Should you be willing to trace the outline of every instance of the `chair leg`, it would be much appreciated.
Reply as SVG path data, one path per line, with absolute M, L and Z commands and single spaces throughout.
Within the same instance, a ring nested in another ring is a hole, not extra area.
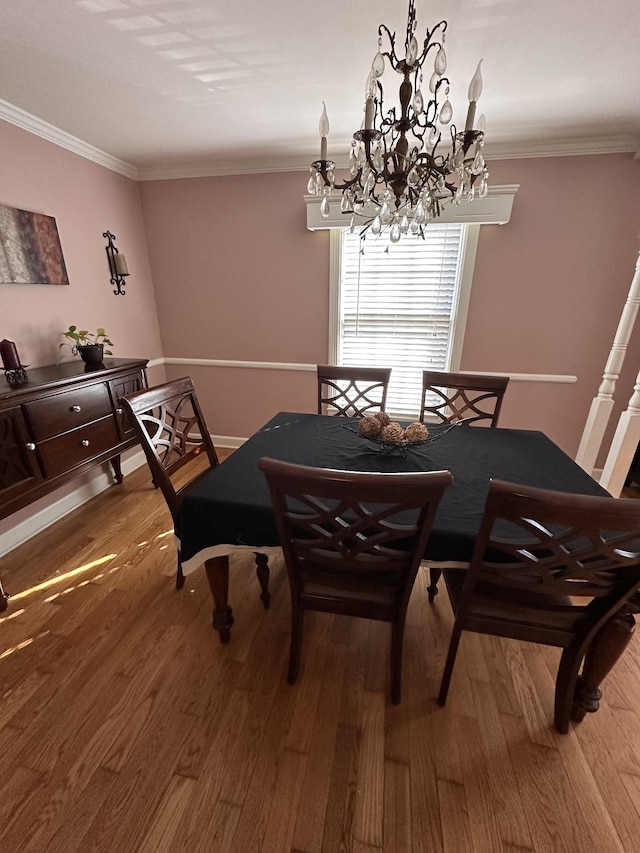
M 402 664 L 403 645 L 405 620 L 404 616 L 392 624 L 391 655 L 391 698 L 393 704 L 399 704 L 401 700 Z
M 570 647 L 563 650 L 557 674 L 556 680 L 554 706 L 554 722 L 557 729 L 560 733 L 565 734 L 569 731 L 569 727 L 579 671 L 583 656 L 583 650 L 581 645 L 580 647 Z
M 269 584 L 270 572 L 267 555 L 256 553 L 255 552 L 256 572 L 261 589 L 260 597 L 263 603 L 265 609 L 268 609 L 270 604 L 271 595 L 269 591 Z
M 178 553 L 177 560 L 176 586 L 176 589 L 179 590 L 183 588 L 185 581 L 185 577 L 183 573 L 180 553 Z
M 571 718 L 573 722 L 581 722 L 586 714 L 597 711 L 602 694 L 600 686 L 628 645 L 635 630 L 635 619 L 628 603 L 604 624 L 592 640 L 585 653 L 584 665 L 575 690 Z
M 446 661 L 437 702 L 442 706 L 445 706 L 456 657 L 462 630 L 455 622 L 451 637 Z
M 302 641 L 304 612 L 303 608 L 292 600 L 291 625 L 291 633 L 290 652 L 288 674 L 288 683 L 292 685 L 296 682 L 298 675 Z
M 427 588 L 429 602 L 432 603 L 438 593 L 437 585 L 442 573 L 441 569 L 432 567 L 431 566 L 429 570 L 430 576 L 430 584 Z

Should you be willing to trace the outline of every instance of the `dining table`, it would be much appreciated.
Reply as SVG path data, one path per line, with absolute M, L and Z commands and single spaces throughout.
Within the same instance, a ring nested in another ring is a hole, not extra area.
M 263 573 L 269 554 L 280 546 L 267 483 L 257 464 L 263 456 L 290 462 L 329 469 L 385 473 L 449 470 L 454 481 L 441 500 L 423 558 L 428 564 L 435 567 L 467 566 L 473 554 L 491 478 L 582 495 L 607 495 L 606 491 L 542 431 L 478 427 L 463 423 L 428 426 L 429 434 L 426 440 L 414 445 L 387 445 L 358 433 L 359 419 L 305 413 L 279 412 L 227 458 L 196 483 L 183 498 L 175 519 L 175 534 L 185 576 L 204 565 L 214 602 L 213 624 L 223 642 L 228 642 L 234 618 L 229 602 L 229 555 L 239 549 L 253 551 Z M 580 720 L 587 711 L 596 711 L 601 694 L 600 684 L 627 646 L 634 629 L 636 609 L 633 601 L 606 624 L 589 648 L 574 699 L 574 720 Z M 268 606 L 268 594 L 263 581 L 263 599 Z

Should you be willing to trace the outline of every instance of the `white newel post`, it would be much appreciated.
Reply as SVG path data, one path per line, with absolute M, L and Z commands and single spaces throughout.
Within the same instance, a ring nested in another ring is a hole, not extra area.
M 593 473 L 597 457 L 614 404 L 613 394 L 623 363 L 640 304 L 640 253 L 635 268 L 635 272 L 622 313 L 597 396 L 593 399 L 576 458 L 577 463 L 589 473 Z M 612 446 L 609 456 L 613 450 Z
M 629 402 L 628 408 L 621 414 L 599 483 L 615 497 L 619 497 L 623 487 L 640 438 L 640 374 L 638 374 L 633 394 Z

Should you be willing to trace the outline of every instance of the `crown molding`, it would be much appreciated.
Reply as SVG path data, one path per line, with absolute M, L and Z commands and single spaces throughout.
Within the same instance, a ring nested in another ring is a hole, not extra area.
M 133 180 L 138 180 L 138 170 L 134 165 L 113 156 L 77 138 L 9 103 L 0 99 L 0 118 L 33 134 Z
M 212 160 L 208 162 L 161 165 L 136 166 L 93 146 L 33 115 L 0 99 L 0 118 L 57 145 L 135 181 L 146 181 L 308 171 L 313 155 L 275 155 L 264 149 L 260 156 Z M 561 139 L 555 138 L 538 142 L 499 141 L 487 142 L 485 149 L 487 160 L 529 159 L 534 158 L 628 153 L 640 160 L 640 137 L 624 135 L 585 138 Z M 348 152 L 351 140 L 332 139 L 331 146 L 335 151 Z M 337 162 L 337 169 L 347 168 L 346 154 L 343 162 Z
M 286 159 L 270 157 L 267 152 L 263 157 L 253 159 L 249 158 L 235 161 L 212 161 L 208 163 L 142 166 L 138 168 L 138 181 L 146 181 L 214 177 L 241 175 L 308 171 L 311 157 L 291 156 Z
M 554 157 L 632 153 L 637 157 L 640 150 L 640 138 L 629 135 L 619 135 L 587 138 L 565 139 L 551 139 L 534 143 L 527 143 L 515 141 L 487 143 L 485 147 L 486 160 L 528 159 L 547 157 Z
M 525 142 L 495 142 L 486 144 L 485 153 L 487 161 L 552 157 L 630 153 L 636 158 L 640 158 L 640 139 L 627 135 L 572 139 L 553 139 L 537 143 Z M 142 166 L 138 168 L 138 180 L 143 181 L 230 176 L 235 175 L 308 171 L 312 157 L 292 156 L 286 160 L 272 158 L 267 151 L 261 157 L 239 161 L 213 161 L 208 163 Z M 332 147 L 340 151 L 349 151 L 350 141 L 346 140 L 343 144 L 334 140 Z M 347 169 L 346 157 L 343 162 L 337 161 L 336 169 Z

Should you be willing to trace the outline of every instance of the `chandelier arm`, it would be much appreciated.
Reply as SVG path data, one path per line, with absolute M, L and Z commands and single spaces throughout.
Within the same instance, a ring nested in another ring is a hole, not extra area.
M 427 28 L 425 35 L 425 39 L 423 45 L 423 50 L 417 60 L 418 67 L 422 66 L 430 50 L 437 48 L 439 50 L 444 46 L 443 42 L 447 27 L 447 20 L 442 20 L 429 31 Z M 430 41 L 440 27 L 442 27 L 442 32 L 438 41 Z
M 399 57 L 396 55 L 395 48 L 396 35 L 390 31 L 386 25 L 382 24 L 378 27 L 378 32 L 380 39 L 384 33 L 386 33 L 390 46 L 390 52 L 386 51 L 381 55 L 388 58 L 394 70 L 395 70 L 397 65 L 400 61 Z

